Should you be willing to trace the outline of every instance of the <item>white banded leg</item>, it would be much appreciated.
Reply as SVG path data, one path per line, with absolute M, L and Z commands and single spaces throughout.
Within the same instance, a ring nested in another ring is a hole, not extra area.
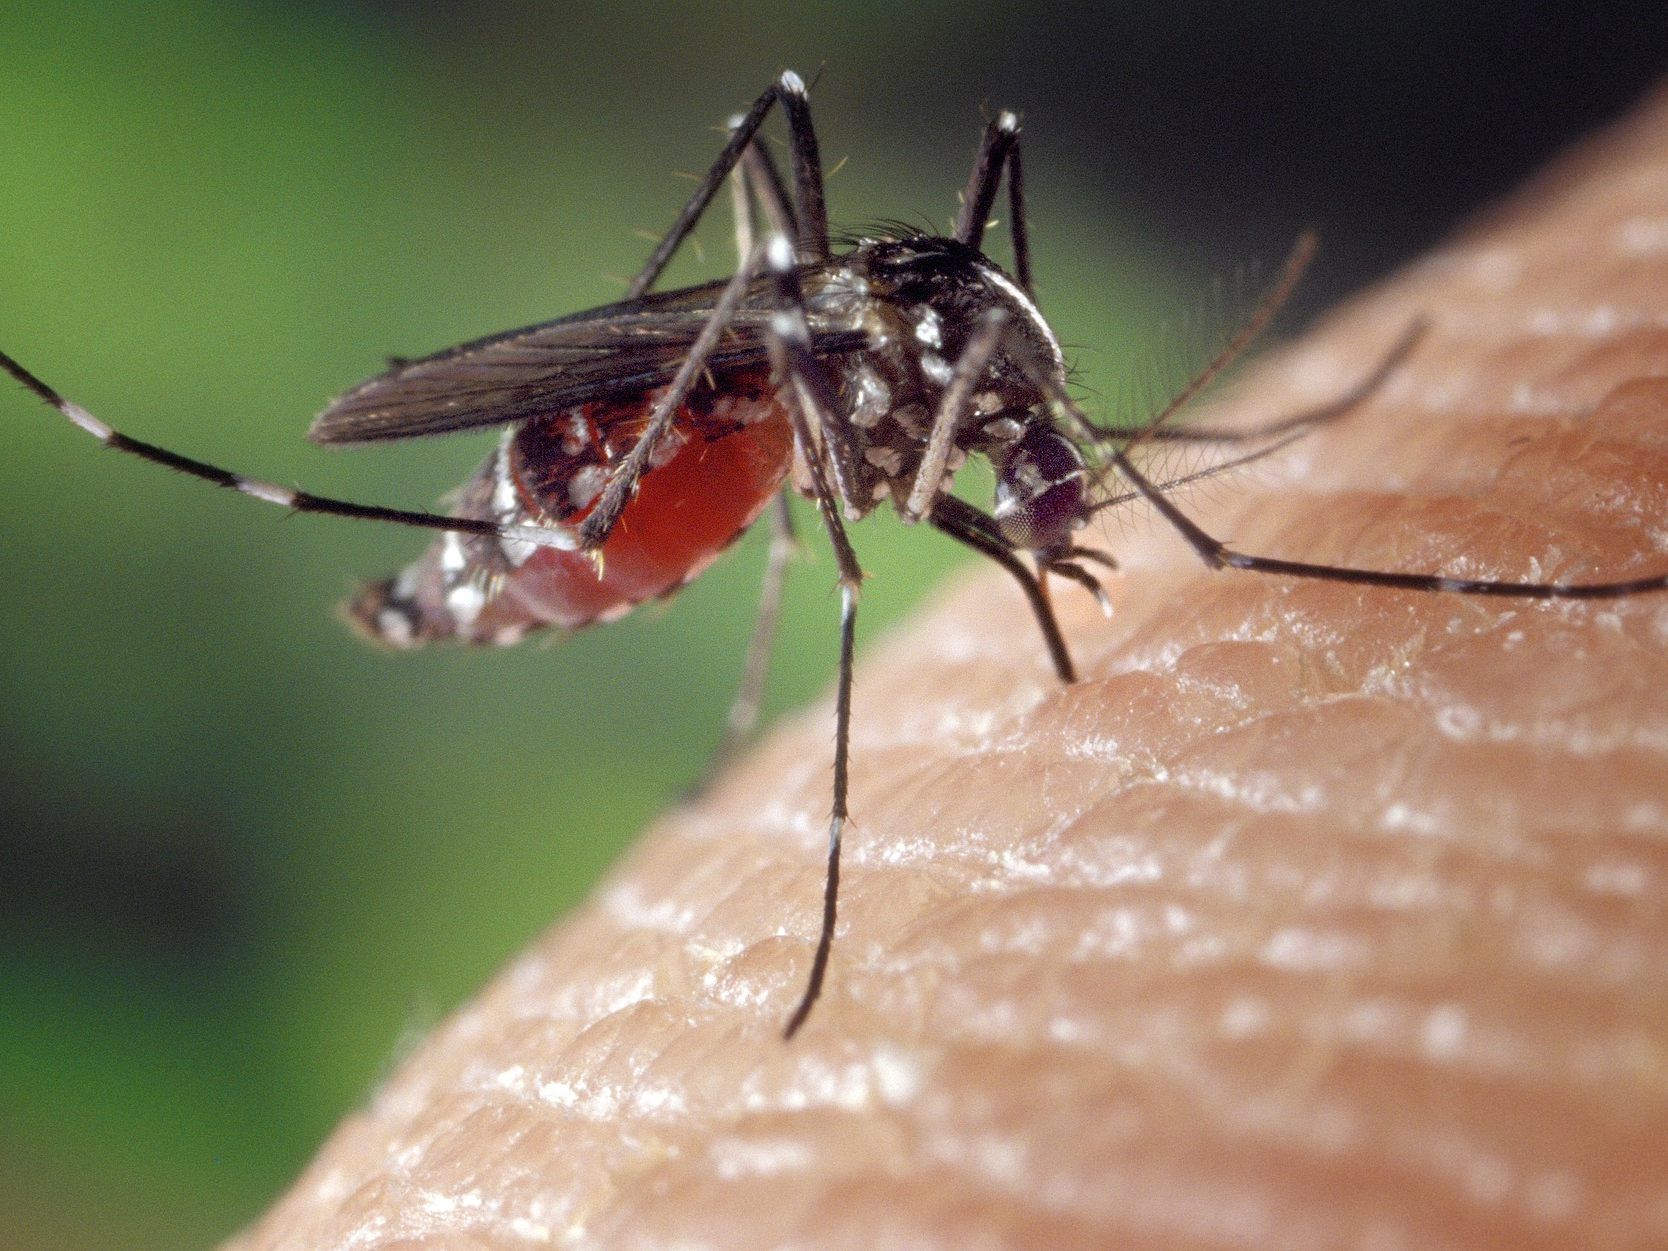
M 806 86 L 798 74 L 785 70 L 739 118 L 733 119 L 726 144 L 644 266 L 627 288 L 626 299 L 634 299 L 650 291 L 683 241 L 689 236 L 723 182 L 749 147 L 772 107 L 780 104 L 785 115 L 795 187 L 796 240 L 803 255 L 810 260 L 826 259 L 830 253 L 820 154 L 810 114 Z
M 578 532 L 561 526 L 502 525 L 491 521 L 370 505 L 313 494 L 228 470 L 125 435 L 66 398 L 7 354 L 0 352 L 0 369 L 27 387 L 33 394 L 103 445 L 265 503 L 299 513 L 315 513 L 434 530 L 482 535 L 564 550 L 575 550 L 581 545 Z
M 791 1039 L 804 1023 L 820 995 L 827 972 L 836 927 L 842 841 L 848 815 L 849 759 L 856 614 L 863 573 L 841 519 L 841 500 L 829 480 L 828 468 L 835 455 L 835 441 L 830 434 L 841 418 L 830 402 L 832 394 L 811 345 L 803 309 L 796 302 L 798 284 L 780 283 L 779 292 L 785 306 L 772 320 L 769 341 L 773 361 L 817 507 L 835 554 L 841 601 L 833 782 L 821 924 L 811 968 L 803 991 L 784 1028 L 784 1038 Z M 778 236 L 768 254 L 777 275 L 792 274 L 792 255 Z
M 954 366 L 939 403 L 912 489 L 899 512 L 906 525 L 915 523 L 928 513 L 934 501 L 943 490 L 945 474 L 961 423 L 970 409 L 973 393 L 999 343 L 1007 318 L 1002 308 L 992 308 L 983 315 Z
M 1009 192 L 1009 230 L 1014 256 L 1014 274 L 1027 297 L 1034 303 L 1036 299 L 1032 280 L 1019 141 L 1019 117 L 1005 109 L 986 126 L 963 199 L 954 232 L 956 240 L 977 249 L 981 247 L 983 235 L 1005 168 Z

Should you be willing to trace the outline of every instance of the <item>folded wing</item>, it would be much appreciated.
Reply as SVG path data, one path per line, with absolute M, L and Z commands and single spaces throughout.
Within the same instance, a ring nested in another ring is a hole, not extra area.
M 671 380 L 710 314 L 725 284 L 716 283 L 658 294 L 483 338 L 416 360 L 402 362 L 340 395 L 315 419 L 308 436 L 317 443 L 339 445 L 386 441 L 508 424 L 589 401 L 641 393 Z M 770 288 L 762 281 L 743 305 L 707 365 L 712 375 L 760 366 L 768 360 L 765 327 L 774 307 Z M 825 356 L 862 349 L 862 333 L 817 326 L 813 317 L 813 343 Z

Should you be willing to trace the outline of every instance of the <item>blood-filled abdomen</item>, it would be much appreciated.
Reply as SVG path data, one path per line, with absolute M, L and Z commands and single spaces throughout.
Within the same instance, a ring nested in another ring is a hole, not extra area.
M 398 577 L 365 586 L 347 607 L 353 624 L 378 639 L 401 648 L 446 637 L 477 643 L 509 643 L 544 625 L 570 629 L 622 615 L 640 602 L 670 593 L 703 571 L 764 509 L 790 469 L 793 436 L 787 414 L 764 372 L 726 376 L 687 397 L 615 528 L 597 556 L 488 536 L 446 533 Z M 511 525 L 577 525 L 587 516 L 615 467 L 642 434 L 659 392 L 590 403 L 530 419 L 514 428 L 458 494 L 452 514 Z

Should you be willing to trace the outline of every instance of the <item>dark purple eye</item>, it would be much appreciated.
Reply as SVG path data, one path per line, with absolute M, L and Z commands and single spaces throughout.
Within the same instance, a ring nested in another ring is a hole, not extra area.
M 1033 425 L 1012 445 L 998 468 L 994 515 L 1005 536 L 1019 548 L 1038 553 L 1066 547 L 1085 519 L 1085 465 L 1076 446 L 1054 429 L 1045 425 Z

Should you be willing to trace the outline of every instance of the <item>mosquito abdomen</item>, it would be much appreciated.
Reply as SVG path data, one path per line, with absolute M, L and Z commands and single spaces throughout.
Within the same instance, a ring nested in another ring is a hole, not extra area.
M 446 639 L 482 644 L 509 644 L 544 626 L 570 629 L 617 618 L 645 600 L 669 594 L 696 576 L 757 518 L 787 474 L 793 448 L 787 413 L 766 379 L 745 374 L 690 396 L 611 534 L 595 554 L 537 545 L 491 535 L 446 532 L 398 576 L 365 584 L 344 608 L 348 619 L 363 635 L 400 649 Z M 657 395 L 649 394 L 590 404 L 526 422 L 513 430 L 458 494 L 453 514 L 517 527 L 558 525 L 575 528 L 589 513 L 614 464 L 638 438 Z

